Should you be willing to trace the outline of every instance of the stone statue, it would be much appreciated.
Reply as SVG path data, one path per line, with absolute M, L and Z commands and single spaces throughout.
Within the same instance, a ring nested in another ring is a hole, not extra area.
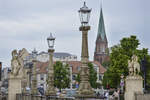
M 132 75 L 130 76 L 134 75 L 134 70 L 132 61 L 128 60 L 128 65 L 129 71 L 129 75 Z
M 135 55 L 134 55 L 130 58 L 132 59 L 128 61 L 129 75 L 126 77 L 125 82 L 125 92 L 124 99 L 127 100 L 136 100 L 135 93 L 138 93 L 136 92 L 143 94 L 143 80 L 142 76 L 139 75 L 140 69 L 140 64 L 138 62 L 138 57 Z
M 8 100 L 16 100 L 16 94 L 20 94 L 25 91 L 26 84 L 26 76 L 27 74 L 24 68 L 24 62 L 23 62 L 25 57 L 28 56 L 28 53 L 26 49 L 22 49 L 22 51 L 21 49 L 18 53 L 17 50 L 13 50 L 12 53 L 11 68 L 12 68 L 11 73 L 10 72 L 8 83 L 9 81 L 8 92 Z M 22 91 L 23 89 L 24 91 Z
M 19 72 L 21 67 L 20 63 L 18 59 L 18 55 L 17 50 L 13 50 L 12 52 L 12 56 L 11 65 L 12 69 L 11 74 L 15 76 L 17 76 Z
M 138 62 L 138 57 L 135 55 L 133 55 L 132 58 L 134 70 L 134 75 L 135 75 L 139 74 L 140 70 L 140 64 Z
M 140 70 L 140 64 L 138 62 L 138 57 L 135 55 L 133 55 L 131 59 L 132 60 L 128 60 L 128 65 L 129 71 L 129 75 L 131 75 L 131 76 L 139 74 Z
M 25 76 L 23 75 L 24 73 L 23 67 L 24 65 L 23 60 L 28 54 L 27 50 L 23 48 L 21 51 L 20 49 L 18 54 L 17 51 L 18 50 L 13 50 L 12 52 L 12 56 L 11 65 L 12 69 L 11 74 L 15 76 L 20 75 Z

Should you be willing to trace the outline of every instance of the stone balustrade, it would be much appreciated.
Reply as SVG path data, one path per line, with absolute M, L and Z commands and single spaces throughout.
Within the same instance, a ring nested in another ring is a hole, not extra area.
M 17 94 L 16 96 L 16 100 L 74 100 L 76 99 L 69 97 L 71 98 L 66 97 L 68 98 L 59 98 L 55 96 L 42 96 L 38 95 L 24 94 Z
M 76 97 L 78 98 L 72 97 L 63 97 L 49 96 L 42 96 L 38 95 L 24 94 L 17 94 L 16 96 L 16 100 L 102 100 L 100 98 L 96 97 L 93 98 L 91 97 L 92 98 L 88 97 L 89 98 L 81 97 Z
M 136 92 L 134 95 L 135 95 L 135 100 L 150 100 L 150 94 L 145 94 Z

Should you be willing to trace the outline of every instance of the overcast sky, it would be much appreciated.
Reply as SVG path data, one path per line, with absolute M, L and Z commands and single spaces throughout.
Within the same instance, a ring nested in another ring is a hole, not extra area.
M 14 49 L 18 49 L 26 48 L 30 53 L 35 47 L 39 52 L 43 51 L 47 51 L 48 48 L 46 38 L 48 37 L 50 32 L 52 32 L 56 38 L 55 49 L 56 52 L 66 52 L 77 55 L 80 61 L 81 49 L 81 33 L 79 30 L 80 23 L 78 13 L 79 8 L 83 6 L 83 0 L 0 0 L 0 61 L 3 62 L 4 67 L 9 67 L 11 58 L 11 51 Z M 140 48 L 150 48 L 150 44 L 149 40 L 150 36 L 150 8 L 149 3 L 150 5 L 150 0 L 103 0 L 103 9 L 106 33 L 108 39 L 109 47 L 119 43 L 119 40 L 126 36 L 135 35 L 137 36 L 141 43 Z M 88 8 L 92 8 L 90 23 L 91 29 L 88 34 L 89 46 L 89 50 L 90 60 L 94 60 L 93 59 L 95 44 L 96 35 L 97 35 L 99 15 L 100 15 L 101 0 L 86 0 Z

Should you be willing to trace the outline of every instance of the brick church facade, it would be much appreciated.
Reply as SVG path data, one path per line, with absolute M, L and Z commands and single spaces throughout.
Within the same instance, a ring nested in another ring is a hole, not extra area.
M 96 43 L 94 44 L 96 44 L 95 48 L 94 57 L 94 61 L 98 61 L 100 64 L 104 64 L 103 63 L 108 61 L 109 59 L 109 54 L 108 43 L 106 35 L 104 21 L 102 8 L 101 8 L 99 21 L 98 30 L 96 41 Z

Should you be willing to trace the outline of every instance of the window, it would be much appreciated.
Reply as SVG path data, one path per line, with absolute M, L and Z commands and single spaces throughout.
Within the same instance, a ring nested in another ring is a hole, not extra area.
M 81 69 L 79 65 L 77 68 L 77 71 L 80 71 Z
M 102 80 L 102 76 L 100 74 L 99 76 L 99 80 Z
M 40 74 L 40 80 L 44 80 L 44 74 Z

